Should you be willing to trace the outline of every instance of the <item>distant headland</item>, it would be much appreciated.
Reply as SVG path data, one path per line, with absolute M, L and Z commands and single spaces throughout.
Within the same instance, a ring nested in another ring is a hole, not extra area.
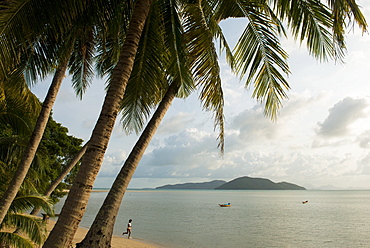
M 306 188 L 290 183 L 286 182 L 282 182 L 276 183 L 268 179 L 262 178 L 254 178 L 245 176 L 245 177 L 236 178 L 228 182 L 221 180 L 214 180 L 209 182 L 195 183 L 189 183 L 166 185 L 154 188 L 156 189 L 200 189 L 231 190 L 306 190 Z

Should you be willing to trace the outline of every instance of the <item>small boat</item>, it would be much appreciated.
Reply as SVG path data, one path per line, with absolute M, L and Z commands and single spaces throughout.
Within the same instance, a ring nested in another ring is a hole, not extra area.
M 308 200 L 304 201 L 302 201 L 302 204 L 304 204 L 308 203 Z
M 220 207 L 231 207 L 231 203 L 226 203 L 228 204 L 219 204 Z

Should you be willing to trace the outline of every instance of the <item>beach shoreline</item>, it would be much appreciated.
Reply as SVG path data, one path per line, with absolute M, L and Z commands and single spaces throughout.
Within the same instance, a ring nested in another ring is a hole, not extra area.
M 114 248 L 160 248 L 160 246 L 154 244 L 150 244 L 149 242 L 141 240 L 138 240 L 134 238 L 132 239 L 128 239 L 123 237 L 117 236 L 113 236 L 112 239 L 111 247 Z M 85 236 L 88 231 L 88 229 L 87 228 L 79 227 L 77 230 L 73 240 L 73 247 L 75 247 L 75 244 L 81 242 Z M 47 231 L 50 232 L 54 226 L 56 222 L 55 220 L 50 220 L 49 218 L 47 225 Z

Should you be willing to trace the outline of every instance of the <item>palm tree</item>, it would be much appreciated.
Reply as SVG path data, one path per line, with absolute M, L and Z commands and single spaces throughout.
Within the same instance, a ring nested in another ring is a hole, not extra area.
M 8 59 L 8 64 L 1 66 L 5 67 L 9 64 L 14 64 L 18 66 L 18 70 L 28 70 L 31 77 L 34 81 L 39 73 L 42 78 L 50 71 L 55 62 L 50 62 L 58 55 L 57 67 L 52 81 L 44 101 L 36 124 L 28 144 L 12 180 L 7 190 L 2 196 L 0 200 L 0 224 L 3 219 L 11 203 L 15 197 L 21 185 L 25 178 L 34 158 L 50 116 L 51 111 L 57 96 L 58 92 L 66 73 L 69 64 L 70 70 L 73 74 L 73 80 L 76 91 L 80 97 L 88 85 L 88 79 L 91 79 L 91 61 L 93 52 L 91 42 L 91 28 L 82 27 L 78 25 L 74 25 L 72 29 L 64 36 L 65 40 L 54 47 L 46 49 L 42 46 L 48 46 L 40 42 L 33 42 L 36 44 L 31 51 L 42 48 L 41 50 L 46 52 L 53 59 L 47 58 L 43 58 L 40 54 L 26 53 L 29 57 L 19 62 Z M 37 1 L 28 1 L 27 4 L 21 5 L 17 2 L 7 8 L 2 9 L 3 19 L 1 23 L 10 23 L 4 26 L 0 25 L 1 29 L 1 33 L 10 32 L 8 35 L 20 39 L 17 35 L 13 34 L 14 26 L 19 25 L 19 17 L 34 12 L 29 11 L 28 7 L 33 7 L 37 11 L 40 6 L 37 5 Z M 88 13 L 78 17 L 87 19 Z M 40 21 L 41 25 L 34 25 L 37 27 L 47 26 Z M 56 50 L 56 55 L 51 54 L 50 50 Z M 18 21 L 14 21 L 14 25 L 10 25 L 12 18 Z M 21 45 L 18 54 L 24 51 Z M 20 44 L 29 43 L 21 39 Z M 79 35 L 77 38 L 74 37 L 75 33 Z M 45 21 L 51 21 L 47 17 Z M 43 34 L 46 30 L 42 30 Z
M 14 175 L 11 181 L 7 190 L 3 195 L 0 202 L 0 222 L 2 221 L 13 200 L 16 196 L 20 187 L 24 180 L 34 158 L 39 144 L 42 138 L 47 122 L 48 122 L 52 107 L 56 99 L 57 93 L 59 89 L 65 74 L 67 67 L 67 61 L 59 68 L 58 68 L 53 79 L 52 83 L 45 100 L 41 111 L 35 126 L 35 128 L 31 136 L 30 141 L 24 153 L 17 170 Z
M 179 60 L 184 66 L 188 64 L 190 69 L 197 79 L 201 78 L 204 88 L 211 87 L 213 92 L 207 95 L 208 97 L 212 95 L 218 105 L 208 104 L 216 108 L 220 107 L 217 112 L 222 111 L 223 102 L 222 91 L 216 52 L 213 42 L 213 33 L 217 33 L 219 27 L 215 25 L 216 30 L 210 30 L 209 26 L 202 17 L 199 5 L 186 5 L 182 6 L 173 6 L 166 11 L 176 15 L 179 13 L 174 9 L 184 9 L 184 12 L 189 12 L 185 23 L 186 33 L 182 28 L 176 27 L 182 21 L 176 22 L 172 20 L 177 19 L 181 19 L 177 16 L 170 18 L 166 18 L 169 26 L 174 26 L 168 30 L 182 30 L 178 38 L 173 37 L 165 43 L 171 46 L 176 46 L 176 41 L 180 39 L 184 45 L 181 45 L 183 52 L 178 49 L 168 49 L 170 54 L 167 58 L 173 60 Z M 111 238 L 115 221 L 120 205 L 129 183 L 145 151 L 167 111 L 175 97 L 179 92 L 180 86 L 187 82 L 181 83 L 181 76 L 171 81 L 167 91 L 128 157 L 112 186 L 93 223 L 83 241 L 76 246 L 79 247 L 110 247 Z M 145 91 L 137 89 L 141 82 L 134 79 L 138 78 L 135 69 L 128 85 L 123 102 L 123 125 L 129 133 L 132 127 L 136 132 L 141 128 L 142 120 L 145 115 L 145 108 L 136 106 L 153 104 L 152 94 L 147 96 Z M 151 18 L 158 18 L 158 14 L 153 3 L 151 11 L 145 30 L 153 30 L 154 26 L 159 26 Z M 165 69 L 165 72 L 171 72 L 175 75 L 179 75 L 182 72 L 176 72 L 176 67 Z M 140 65 L 145 68 L 150 66 L 141 65 L 140 59 L 134 65 Z M 168 65 L 174 65 L 176 62 L 165 62 L 161 62 Z M 146 40 L 150 39 L 150 34 L 141 39 Z M 144 52 L 141 48 L 146 46 L 140 46 L 140 57 Z M 141 93 L 140 98 L 134 94 L 139 92 Z M 208 24 L 215 20 L 210 19 Z M 149 58 L 142 61 L 150 61 Z M 176 51 L 177 54 L 170 53 Z M 154 63 L 149 63 L 152 67 Z M 171 74 L 167 77 L 172 78 Z M 226 50 L 228 48 L 225 42 Z M 135 90 L 131 89 L 135 86 Z M 223 122 L 223 118 L 219 121 Z M 142 44 L 147 42 L 142 41 Z
M 111 247 L 111 239 L 116 218 L 120 205 L 129 183 L 145 151 L 156 131 L 160 123 L 176 95 L 179 87 L 175 82 L 169 88 L 161 103 L 159 105 L 153 116 L 144 130 L 124 164 L 120 172 L 116 178 L 108 194 L 93 223 L 85 237 L 76 247 L 82 248 L 83 247 L 90 248 Z
M 131 29 L 136 23 L 136 12 L 140 6 L 145 14 L 141 16 L 141 26 L 146 18 L 151 2 L 143 0 L 136 2 L 135 7 L 120 58 L 112 74 L 111 81 L 101 113 L 90 140 L 92 142 L 83 159 L 81 167 L 71 191 L 63 208 L 61 216 L 46 243 L 44 247 L 60 247 L 70 244 L 71 236 L 80 221 L 86 206 L 87 200 L 90 194 L 93 182 L 101 165 L 102 160 L 118 111 L 118 106 L 129 78 L 135 52 L 131 53 L 131 62 L 124 72 L 120 70 L 121 58 L 126 55 L 125 47 L 131 40 Z M 244 51 L 246 56 L 240 55 L 238 67 L 241 74 L 245 73 L 250 70 L 248 82 L 256 82 L 255 96 L 261 101 L 266 101 L 266 114 L 273 116 L 281 105 L 280 98 L 286 97 L 283 88 L 289 86 L 275 67 L 277 65 L 283 72 L 287 72 L 287 66 L 284 62 L 285 52 L 280 48 L 276 34 L 276 30 L 281 31 L 282 25 L 277 17 L 264 1 L 257 1 L 244 6 L 237 0 L 233 5 L 239 10 L 236 14 L 221 8 L 217 12 L 221 18 L 247 16 L 252 24 L 248 26 L 251 30 L 252 36 L 248 33 L 243 35 L 239 50 Z M 312 29 L 320 34 L 320 38 L 331 37 L 328 29 L 332 27 L 330 12 L 325 13 L 321 3 L 310 3 L 311 7 L 319 6 L 315 13 L 309 13 L 308 16 L 313 18 L 318 26 L 304 26 Z M 318 54 L 325 53 L 330 46 L 321 42 L 315 42 L 312 51 Z M 297 33 L 301 32 L 305 39 L 306 29 L 300 29 L 301 24 L 312 24 L 304 19 L 291 21 L 297 28 Z M 276 1 L 282 16 L 291 16 L 286 8 L 287 1 Z M 66 236 L 58 240 L 58 233 L 64 232 Z M 228 5 L 229 1 L 223 1 L 217 6 Z M 122 79 L 119 90 L 115 88 L 119 82 L 118 78 Z M 259 44 L 245 42 L 252 38 Z M 142 28 L 137 30 L 136 36 L 141 36 Z M 309 41 L 315 40 L 317 36 L 308 36 Z M 136 51 L 138 44 L 138 39 L 133 43 Z M 298 8 L 303 14 L 303 5 Z M 115 95 L 112 91 L 119 92 Z M 353 11 L 346 9 L 348 13 Z M 110 120 L 106 119 L 108 114 Z M 295 14 L 300 12 L 295 10 Z
M 88 198 L 89 198 L 93 184 L 99 170 L 116 119 L 129 77 L 130 77 L 143 28 L 149 12 L 151 0 L 138 0 L 135 4 L 130 23 L 118 62 L 114 69 L 99 118 L 91 136 L 87 150 L 83 158 L 79 171 L 68 195 L 57 222 L 45 243 L 43 247 L 68 247 L 71 243 L 75 232 L 86 208 Z M 59 235 L 63 232 L 63 236 Z
M 165 113 L 169 107 L 176 94 L 176 89 L 177 85 L 173 83 L 170 87 L 139 139 L 132 150 L 111 188 L 93 223 L 83 241 L 76 246 L 79 247 L 110 247 L 111 238 L 115 221 L 118 211 L 120 205 L 128 185 L 137 167 L 139 162 Z M 269 100 L 266 104 L 265 113 L 273 118 L 279 106 L 275 105 L 277 101 Z M 249 17 L 251 25 L 246 29 L 253 33 L 251 27 L 261 30 L 261 21 L 252 17 L 253 12 L 249 10 L 247 17 Z M 200 33 L 197 33 L 197 37 L 193 37 L 189 41 L 195 44 L 202 44 L 199 39 L 206 30 L 200 29 Z M 273 45 L 271 52 L 274 48 L 284 56 L 285 54 L 274 44 L 260 44 L 266 47 Z M 287 67 L 282 60 L 273 61 L 288 72 Z M 136 127 L 141 125 L 140 117 L 134 121 Z M 261 92 L 255 93 L 258 97 L 262 97 L 268 94 Z M 256 40 L 244 40 L 238 44 L 247 42 L 258 43 Z M 127 111 L 129 115 L 140 116 L 132 111 Z M 245 60 L 239 58 L 239 69 Z M 195 62 L 194 64 L 210 65 L 204 61 L 200 61 L 204 63 Z M 321 51 L 332 51 L 334 48 L 329 47 Z M 199 4 L 194 6 L 190 5 L 187 7 L 199 8 Z M 325 54 L 321 54 L 317 51 L 316 55 L 325 57 Z M 239 9 L 238 17 L 243 12 L 243 9 Z M 194 13 L 203 13 L 198 8 Z M 197 50 L 200 57 L 199 51 L 205 51 L 201 49 L 200 50 L 194 49 L 194 54 Z M 204 74 L 199 73 L 198 76 L 203 79 Z M 247 81 L 257 81 L 262 79 L 250 79 Z M 280 98 L 273 94 L 273 99 Z M 252 71 L 249 78 L 253 78 L 253 73 Z M 130 97 L 127 91 L 125 98 Z M 240 58 L 241 49 L 237 53 Z M 283 85 L 289 86 L 283 80 Z M 270 83 L 269 80 L 261 80 Z M 130 100 L 131 104 L 136 101 Z M 265 64 L 271 62 L 266 60 Z M 327 44 L 317 44 L 320 46 Z M 280 97 L 285 95 L 281 93 Z M 264 25 L 269 26 L 266 23 Z M 259 60 L 257 57 L 255 60 Z
M 84 210 L 86 204 L 86 200 L 89 194 L 94 180 L 99 169 L 101 164 L 101 160 L 105 151 L 106 147 L 118 110 L 118 104 L 115 104 L 115 106 L 108 106 L 104 105 L 101 115 L 92 136 L 93 146 L 87 150 L 87 154 L 90 154 L 83 161 L 83 165 L 84 172 L 81 172 L 76 180 L 76 194 L 70 197 L 72 199 L 77 198 L 85 192 L 87 193 L 87 197 L 81 197 L 81 204 L 74 204 L 74 200 L 68 200 L 71 206 L 75 206 L 79 209 L 82 209 L 80 213 L 78 213 L 79 211 L 68 211 L 68 206 L 65 211 L 66 216 L 70 212 L 71 219 L 76 218 L 75 221 L 65 221 L 66 224 L 73 222 L 72 232 L 76 229 Z M 256 96 L 261 95 L 269 95 L 266 99 L 262 97 L 260 99 L 261 101 L 265 100 L 269 104 L 266 106 L 275 106 L 275 108 L 272 108 L 265 113 L 273 113 L 280 105 L 279 97 L 284 97 L 283 90 L 280 86 L 279 81 L 284 83 L 281 79 L 280 74 L 272 70 L 274 76 L 275 76 L 274 80 L 269 81 L 267 77 L 261 78 L 260 75 L 267 75 L 259 72 L 265 71 L 268 69 L 273 69 L 275 68 L 265 61 L 276 59 L 276 57 L 269 57 L 262 53 L 256 54 L 258 58 L 265 63 L 261 70 L 258 66 L 259 63 L 251 64 L 253 58 L 256 53 L 252 53 L 252 56 L 246 57 L 240 57 L 240 61 L 244 61 L 239 64 L 239 68 L 242 68 L 241 73 L 248 71 L 248 65 L 252 65 L 253 73 L 251 73 L 252 77 L 249 79 L 253 79 L 253 75 L 257 76 L 258 82 L 266 80 L 270 83 L 261 85 L 264 87 L 259 87 L 256 92 Z M 125 53 L 121 52 L 120 63 L 117 64 L 116 69 L 112 75 L 112 79 L 111 82 L 113 83 L 109 88 L 106 99 L 107 104 L 118 102 L 121 101 L 117 98 L 122 98 L 124 89 L 127 81 L 130 76 L 130 72 L 131 68 L 127 66 L 127 71 L 121 71 L 119 67 L 123 64 L 122 58 Z M 277 5 L 286 7 L 292 1 L 276 1 Z M 114 93 L 116 85 L 114 84 L 119 84 L 123 85 L 117 95 Z M 262 29 L 260 30 L 252 30 L 254 34 L 261 34 L 266 30 Z M 226 18 L 230 16 L 236 16 L 236 15 L 224 12 L 223 18 Z M 257 17 L 252 15 L 248 17 L 252 20 L 256 19 L 260 22 L 265 20 L 261 19 L 257 19 Z M 287 15 L 289 8 L 285 8 L 284 11 L 281 11 L 281 15 Z M 278 58 L 277 62 L 281 65 L 283 70 L 285 65 Z M 64 1 L 74 6 L 79 1 L 74 2 Z M 297 18 L 292 18 L 291 23 L 297 22 Z M 128 33 L 126 41 L 130 40 L 129 38 L 132 33 Z M 150 1 L 144 1 L 147 3 L 146 8 L 149 8 Z M 252 3 L 258 5 L 263 2 L 256 1 Z M 141 1 L 137 1 L 136 6 L 141 5 Z M 120 83 L 120 77 L 124 78 L 123 83 Z M 245 10 L 241 11 L 243 12 L 237 14 L 245 15 Z M 348 12 L 352 11 L 352 9 L 344 8 Z M 65 225 L 65 229 L 69 229 L 70 225 Z M 346 2 L 337 0 L 335 1 L 329 1 L 332 2 Z M 339 26 L 343 26 L 343 22 L 339 22 Z M 263 51 L 260 46 L 257 51 Z M 82 5 L 88 1 L 81 1 Z M 249 51 L 256 47 L 249 47 Z M 226 4 L 232 1 L 225 1 L 224 4 Z M 136 19 L 135 18 L 136 14 L 134 14 L 132 20 Z M 131 56 L 132 59 L 135 55 L 135 52 Z M 68 11 L 68 5 L 64 6 Z M 62 8 L 56 8 L 59 10 L 65 10 Z M 279 20 L 273 16 L 272 16 L 274 20 Z M 65 25 L 67 29 L 71 25 Z M 54 236 L 54 240 L 56 240 L 56 233 Z M 355 16 L 355 19 L 358 20 L 358 16 Z M 141 31 L 140 31 L 135 34 L 141 34 Z M 270 38 L 269 35 L 263 38 Z M 348 5 L 343 5 L 344 7 L 348 7 Z M 298 23 L 301 21 L 298 17 Z M 269 55 L 274 55 L 274 53 L 270 53 Z M 91 154 L 96 152 L 95 156 Z M 105 128 L 107 132 L 103 132 Z M 123 51 L 127 52 L 123 48 L 122 52 Z M 112 99 L 111 97 L 116 98 L 118 99 Z M 266 12 L 270 10 L 267 8 Z M 69 20 L 67 17 L 67 24 Z M 61 29 L 54 29 L 59 31 Z M 70 16 L 69 12 L 67 16 Z M 300 27 L 297 24 L 296 27 Z M 269 40 L 270 43 L 273 40 Z M 245 70 L 242 70 L 244 66 Z M 275 104 L 272 104 L 277 102 L 277 105 Z M 105 108 L 107 107 L 113 107 L 111 108 Z M 305 2 L 303 1 L 297 1 L 300 2 Z M 221 9 L 220 14 L 223 10 Z M 269 15 L 273 14 L 271 12 Z M 273 89 L 276 87 L 276 90 Z M 143 19 L 145 20 L 145 16 Z M 250 82 L 253 80 L 249 80 Z

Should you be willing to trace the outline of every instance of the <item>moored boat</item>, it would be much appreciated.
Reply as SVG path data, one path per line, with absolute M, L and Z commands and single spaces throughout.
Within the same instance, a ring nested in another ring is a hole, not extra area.
M 228 204 L 219 204 L 220 207 L 231 207 L 231 203 L 226 203 Z

